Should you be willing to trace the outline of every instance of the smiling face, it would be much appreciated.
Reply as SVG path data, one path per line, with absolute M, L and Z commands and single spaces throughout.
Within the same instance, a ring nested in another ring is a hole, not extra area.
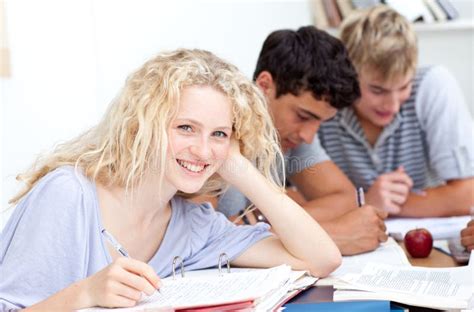
M 257 84 L 265 93 L 274 123 L 278 131 L 282 148 L 284 152 L 294 148 L 303 143 L 310 144 L 313 140 L 322 122 L 329 120 L 336 115 L 337 109 L 331 106 L 328 101 L 320 100 L 316 100 L 311 91 L 305 91 L 297 96 L 289 93 L 276 97 L 276 87 L 272 80 L 271 75 L 267 72 L 262 72 L 257 79 Z
M 362 71 L 360 75 L 360 80 L 361 98 L 354 107 L 358 116 L 364 120 L 369 122 L 378 127 L 384 127 L 390 124 L 400 110 L 401 106 L 409 97 L 411 92 L 413 73 L 410 73 L 404 76 L 395 78 L 390 81 L 384 81 L 378 77 L 378 75 L 369 71 Z
M 185 88 L 182 92 L 177 116 L 171 123 L 169 131 L 169 140 L 167 168 L 165 172 L 165 180 L 178 190 L 187 193 L 194 193 L 200 190 L 209 177 L 213 175 L 226 158 L 230 147 L 230 138 L 232 134 L 232 105 L 229 99 L 222 93 L 211 87 L 205 86 L 194 86 Z

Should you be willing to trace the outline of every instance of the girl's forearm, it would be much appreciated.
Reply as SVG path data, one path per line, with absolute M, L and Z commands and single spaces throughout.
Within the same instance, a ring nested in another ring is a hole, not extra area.
M 328 274 L 332 271 L 340 264 L 341 256 L 337 247 L 330 237 L 308 213 L 282 191 L 273 185 L 249 162 L 244 171 L 240 172 L 239 177 L 235 177 L 231 183 L 236 187 L 259 208 L 271 224 L 273 229 L 280 239 L 285 247 L 293 256 L 307 262 L 313 274 L 320 276 Z
M 23 311 L 67 311 L 76 310 L 93 306 L 85 292 L 84 289 L 86 283 L 84 279 L 67 287 L 44 300 L 29 307 L 24 309 Z

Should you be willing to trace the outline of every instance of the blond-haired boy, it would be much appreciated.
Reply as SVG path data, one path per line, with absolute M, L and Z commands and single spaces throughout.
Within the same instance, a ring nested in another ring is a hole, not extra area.
M 469 214 L 469 207 L 474 205 L 474 158 L 473 123 L 458 85 L 450 73 L 442 66 L 417 67 L 418 52 L 416 35 L 410 23 L 402 16 L 391 8 L 381 5 L 354 14 L 342 25 L 341 38 L 358 73 L 362 97 L 351 106 L 339 111 L 334 119 L 322 125 L 319 134 L 322 144 L 333 161 L 342 169 L 355 185 L 363 187 L 366 193 L 367 203 L 385 210 L 394 215 L 418 217 L 425 216 L 445 216 Z

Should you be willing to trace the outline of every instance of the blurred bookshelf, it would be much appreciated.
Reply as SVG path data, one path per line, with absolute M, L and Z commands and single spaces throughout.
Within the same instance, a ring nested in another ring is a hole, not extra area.
M 380 4 L 384 4 L 389 6 L 396 10 L 412 22 L 416 31 L 470 30 L 474 29 L 474 22 L 472 0 L 310 0 L 310 5 L 312 9 L 313 20 L 316 27 L 327 30 L 333 35 L 344 19 L 356 10 L 368 8 Z

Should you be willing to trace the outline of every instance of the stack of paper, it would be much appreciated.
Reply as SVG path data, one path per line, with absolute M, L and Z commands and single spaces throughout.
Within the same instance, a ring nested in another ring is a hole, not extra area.
M 303 290 L 315 284 L 318 279 L 308 274 L 304 271 L 292 271 L 290 278 L 286 286 L 269 293 L 267 297 L 263 297 L 255 301 L 254 311 L 273 311 L 277 308 L 280 307 Z
M 464 309 L 472 307 L 474 270 L 472 263 L 468 266 L 449 268 L 432 268 L 386 265 L 388 264 L 372 263 L 366 264 L 362 272 L 357 274 L 347 274 L 342 277 L 343 283 L 335 283 L 334 301 L 361 300 L 388 300 L 411 305 L 439 309 Z

